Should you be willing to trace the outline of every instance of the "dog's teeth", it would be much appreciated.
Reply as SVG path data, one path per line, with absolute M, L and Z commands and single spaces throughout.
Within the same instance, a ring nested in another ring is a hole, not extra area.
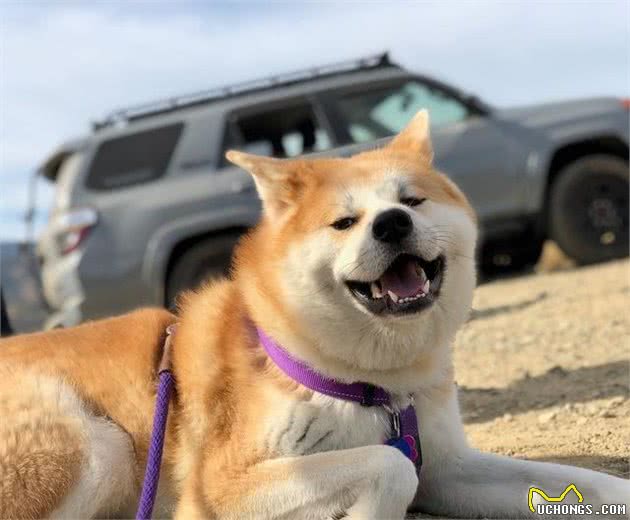
M 430 288 L 430 281 L 431 280 L 427 279 L 422 288 L 423 293 L 428 293 Z
M 422 280 L 428 279 L 425 272 L 424 269 L 417 264 L 416 267 L 416 272 L 420 278 Z
M 394 303 L 397 303 L 399 299 L 398 295 L 397 295 L 391 291 L 388 291 L 388 294 L 390 298 L 391 298 Z
M 370 288 L 371 286 L 372 297 L 375 298 L 382 298 L 383 295 L 380 289 L 376 283 L 372 282 Z

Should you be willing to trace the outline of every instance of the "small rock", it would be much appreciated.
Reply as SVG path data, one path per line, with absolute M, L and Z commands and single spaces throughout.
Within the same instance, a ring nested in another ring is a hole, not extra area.
M 558 323 L 555 328 L 556 331 L 564 331 L 570 328 L 572 323 L 568 320 L 563 320 L 559 322 Z
M 600 406 L 594 403 L 588 403 L 584 408 L 584 412 L 588 415 L 592 416 L 598 414 L 600 411 Z
M 503 415 L 503 420 L 509 422 L 513 421 L 513 415 L 509 413 L 507 413 Z
M 612 398 L 609 403 L 608 406 L 611 407 L 616 407 L 624 403 L 625 399 L 623 396 L 617 396 L 613 398 Z
M 612 418 L 617 417 L 617 415 L 609 410 L 603 410 L 599 413 L 599 417 L 606 418 Z
M 548 372 L 550 374 L 564 376 L 568 373 L 567 372 L 562 366 L 556 365 L 549 369 Z
M 536 338 L 532 335 L 526 335 L 521 337 L 519 343 L 522 345 L 527 345 L 534 342 Z
M 576 420 L 576 424 L 580 426 L 587 424 L 588 420 L 588 418 L 584 417 L 580 417 Z
M 538 422 L 542 424 L 547 423 L 555 419 L 557 415 L 557 411 L 550 411 L 539 415 L 538 418 Z

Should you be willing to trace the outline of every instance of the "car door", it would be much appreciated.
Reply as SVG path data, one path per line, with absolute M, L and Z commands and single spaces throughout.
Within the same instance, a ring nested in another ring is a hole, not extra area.
M 401 130 L 419 109 L 429 109 L 436 167 L 447 173 L 462 188 L 483 220 L 507 214 L 514 208 L 519 196 L 516 172 L 512 171 L 510 161 L 511 138 L 497 126 L 493 120 L 449 89 L 417 77 L 411 77 L 383 83 L 378 83 L 330 92 L 326 95 L 326 107 L 335 111 L 334 120 L 339 131 L 338 140 L 343 143 L 356 143 L 367 142 L 393 135 Z

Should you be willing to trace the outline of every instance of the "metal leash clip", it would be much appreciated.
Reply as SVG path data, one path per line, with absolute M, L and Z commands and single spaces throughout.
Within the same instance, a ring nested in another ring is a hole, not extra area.
M 400 438 L 401 434 L 400 412 L 389 405 L 383 405 L 383 408 L 387 411 L 390 416 L 393 433 L 393 438 Z

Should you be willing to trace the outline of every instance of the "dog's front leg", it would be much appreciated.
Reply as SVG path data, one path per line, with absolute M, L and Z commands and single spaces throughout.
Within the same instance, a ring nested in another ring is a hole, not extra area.
M 425 464 L 422 469 L 418 491 L 411 509 L 437 514 L 467 518 L 477 517 L 504 518 L 542 517 L 530 510 L 528 496 L 531 487 L 541 489 L 550 497 L 559 497 L 569 484 L 574 484 L 583 497 L 583 504 L 591 504 L 594 512 L 599 511 L 602 504 L 626 504 L 626 516 L 630 511 L 630 481 L 585 469 L 557 464 L 520 460 L 476 451 L 467 446 L 460 418 L 454 387 L 452 395 L 437 408 L 434 400 L 420 394 L 416 398 Z M 533 505 L 547 502 L 537 493 L 533 493 Z M 574 503 L 577 496 L 568 494 L 565 503 Z
M 396 449 L 388 446 L 367 446 L 358 448 L 318 453 L 310 455 L 266 460 L 240 472 L 226 471 L 212 478 L 202 499 L 206 503 L 195 506 L 198 518 L 205 516 L 202 511 L 212 511 L 217 518 L 285 519 L 328 518 L 347 510 L 347 518 L 366 519 L 402 519 L 417 489 L 417 477 L 412 463 Z M 176 518 L 183 519 L 192 511 L 190 501 L 185 498 L 178 508 Z
M 417 508 L 426 512 L 465 518 L 475 518 L 479 517 L 498 518 L 555 517 L 554 510 L 543 510 L 542 516 L 538 513 L 537 504 L 555 504 L 547 501 L 537 492 L 532 492 L 532 504 L 536 512 L 530 511 L 528 496 L 531 487 L 542 490 L 550 497 L 560 497 L 570 484 L 574 484 L 584 498 L 582 504 L 591 506 L 594 513 L 600 511 L 602 504 L 625 504 L 626 513 L 615 518 L 626 518 L 630 508 L 630 486 L 626 480 L 584 469 L 556 464 L 519 460 L 480 452 L 470 449 L 453 459 L 447 459 L 437 478 L 421 480 L 417 497 L 414 502 Z M 567 504 L 576 504 L 577 495 L 570 493 L 562 503 Z M 567 515 L 563 515 L 563 510 L 557 510 L 560 516 L 572 516 L 570 509 L 566 509 Z M 587 509 L 575 509 L 576 516 L 581 516 L 580 511 L 587 513 Z M 608 517 L 600 514 L 599 519 Z

